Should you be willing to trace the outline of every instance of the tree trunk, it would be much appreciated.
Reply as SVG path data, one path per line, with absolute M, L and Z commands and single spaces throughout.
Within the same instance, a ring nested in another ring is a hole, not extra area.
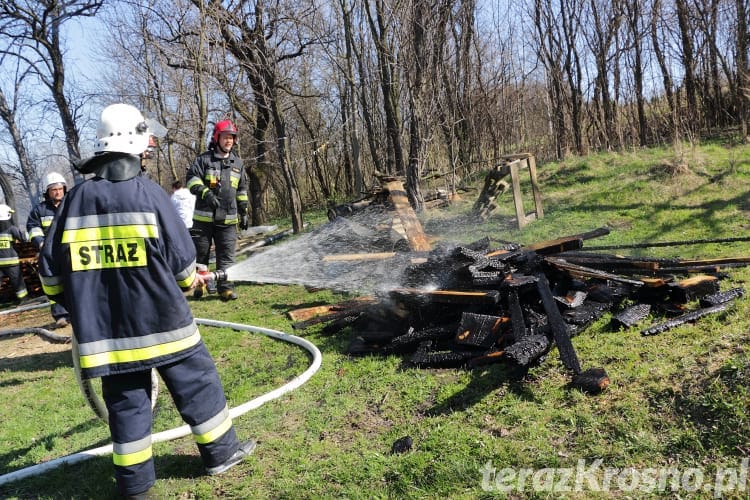
M 684 72 L 684 84 L 686 99 L 686 119 L 687 127 L 692 137 L 700 126 L 697 122 L 698 116 L 695 70 L 695 58 L 692 34 L 693 27 L 690 21 L 691 15 L 686 0 L 675 0 L 682 51 L 681 56 L 682 68 Z
M 734 98 L 737 104 L 741 134 L 745 141 L 748 137 L 748 116 L 750 109 L 750 62 L 748 53 L 750 48 L 748 25 L 748 11 L 746 0 L 736 0 L 737 16 L 736 39 L 736 64 L 737 68 L 736 77 L 737 82 L 736 86 L 737 90 L 737 94 Z

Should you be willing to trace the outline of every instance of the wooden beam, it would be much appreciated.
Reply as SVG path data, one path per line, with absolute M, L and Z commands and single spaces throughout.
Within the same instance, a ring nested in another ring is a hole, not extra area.
M 389 197 L 394 206 L 404 228 L 410 248 L 414 251 L 431 251 L 431 246 L 416 215 L 411 206 L 401 181 L 393 178 L 386 181 L 385 186 L 389 193 Z

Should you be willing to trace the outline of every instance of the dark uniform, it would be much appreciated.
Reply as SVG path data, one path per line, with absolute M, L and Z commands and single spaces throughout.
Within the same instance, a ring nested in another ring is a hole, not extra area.
M 23 301 L 28 298 L 28 291 L 25 285 L 18 255 L 14 247 L 15 241 L 26 242 L 26 234 L 19 228 L 12 224 L 12 220 L 0 220 L 0 276 L 7 276 L 18 300 Z
M 135 154 L 107 153 L 93 158 L 79 166 L 80 171 L 97 174 L 68 192 L 51 227 L 40 257 L 39 269 L 44 291 L 50 298 L 63 303 L 70 313 L 75 338 L 78 343 L 82 378 L 102 377 L 102 390 L 109 415 L 109 423 L 114 449 L 115 478 L 122 495 L 135 495 L 148 490 L 156 480 L 151 443 L 151 369 L 156 368 L 167 386 L 182 417 L 190 426 L 204 463 L 211 473 L 223 472 L 227 460 L 237 456 L 240 445 L 230 418 L 224 392 L 213 361 L 205 346 L 184 295 L 195 279 L 195 247 L 165 190 L 140 174 L 140 160 Z
M 193 215 L 193 226 L 190 231 L 197 253 L 197 263 L 208 266 L 211 243 L 215 244 L 216 270 L 225 270 L 234 264 L 237 238 L 237 225 L 240 219 L 240 214 L 246 214 L 248 204 L 247 179 L 242 160 L 231 151 L 226 159 L 218 156 L 212 148 L 198 156 L 187 172 L 187 187 L 196 198 L 195 209 Z M 210 191 L 219 201 L 218 209 L 213 210 L 205 198 Z M 218 293 L 234 290 L 232 282 L 219 282 Z
M 39 251 L 42 247 L 43 241 L 48 232 L 56 213 L 58 207 L 50 199 L 46 199 L 39 203 L 33 208 L 28 217 L 26 227 L 30 240 Z M 68 319 L 69 314 L 61 304 L 51 301 L 51 314 L 55 320 Z

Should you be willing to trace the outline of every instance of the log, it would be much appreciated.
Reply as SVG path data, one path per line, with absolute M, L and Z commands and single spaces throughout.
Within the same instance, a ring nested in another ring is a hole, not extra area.
M 549 351 L 550 345 L 549 339 L 544 335 L 528 335 L 505 349 L 505 358 L 514 364 L 521 367 L 527 367 Z
M 413 210 L 408 200 L 406 193 L 400 180 L 391 179 L 386 182 L 385 187 L 389 193 L 389 197 L 394 206 L 404 228 L 410 248 L 414 251 L 431 251 L 431 246 L 416 215 Z
M 582 391 L 589 394 L 599 394 L 610 385 L 610 380 L 606 372 L 603 368 L 591 368 L 574 375 L 570 384 L 572 388 L 577 388 Z

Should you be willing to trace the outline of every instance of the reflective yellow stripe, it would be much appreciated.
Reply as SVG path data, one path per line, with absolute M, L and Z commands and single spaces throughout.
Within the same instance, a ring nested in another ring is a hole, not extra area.
M 186 288 L 190 286 L 193 282 L 195 279 L 196 274 L 196 270 L 194 268 L 189 275 L 189 276 L 182 280 L 177 281 L 178 285 L 182 288 Z
M 121 454 L 113 453 L 113 464 L 120 466 L 128 466 L 136 464 L 142 463 L 148 460 L 152 457 L 152 446 L 148 446 L 146 449 L 132 453 L 125 454 Z
M 214 221 L 212 216 L 201 215 L 200 213 L 196 212 L 195 211 L 193 218 L 193 220 L 203 222 L 210 222 Z
M 147 255 L 145 238 L 132 238 L 126 239 L 77 241 L 69 244 L 72 271 L 81 271 L 99 269 L 142 267 L 147 266 Z
M 103 352 L 95 354 L 80 356 L 80 366 L 83 368 L 92 368 L 109 364 L 113 364 L 140 361 L 154 358 L 170 354 L 184 350 L 198 343 L 201 339 L 199 331 L 197 330 L 190 336 L 179 340 L 142 348 L 120 350 Z
M 62 293 L 64 289 L 62 285 L 52 286 L 48 286 L 43 284 L 42 286 L 44 294 L 50 296 L 58 295 Z
M 63 283 L 59 276 L 43 276 L 39 275 L 40 279 L 44 293 L 49 296 L 52 295 L 57 295 L 62 293 L 64 289 L 63 287 Z
M 187 184 L 187 188 L 190 189 L 194 186 L 198 185 L 202 185 L 203 183 L 200 178 L 196 177 L 192 177 L 188 182 Z
M 131 225 L 103 226 L 97 227 L 87 227 L 75 229 L 65 229 L 62 236 L 61 243 L 70 243 L 84 241 L 93 241 L 132 238 L 159 238 L 157 225 L 147 224 L 133 224 Z
M 228 417 L 214 428 L 206 433 L 200 434 L 195 434 L 194 438 L 197 444 L 205 444 L 210 443 L 216 440 L 228 431 L 232 425 L 232 419 Z

